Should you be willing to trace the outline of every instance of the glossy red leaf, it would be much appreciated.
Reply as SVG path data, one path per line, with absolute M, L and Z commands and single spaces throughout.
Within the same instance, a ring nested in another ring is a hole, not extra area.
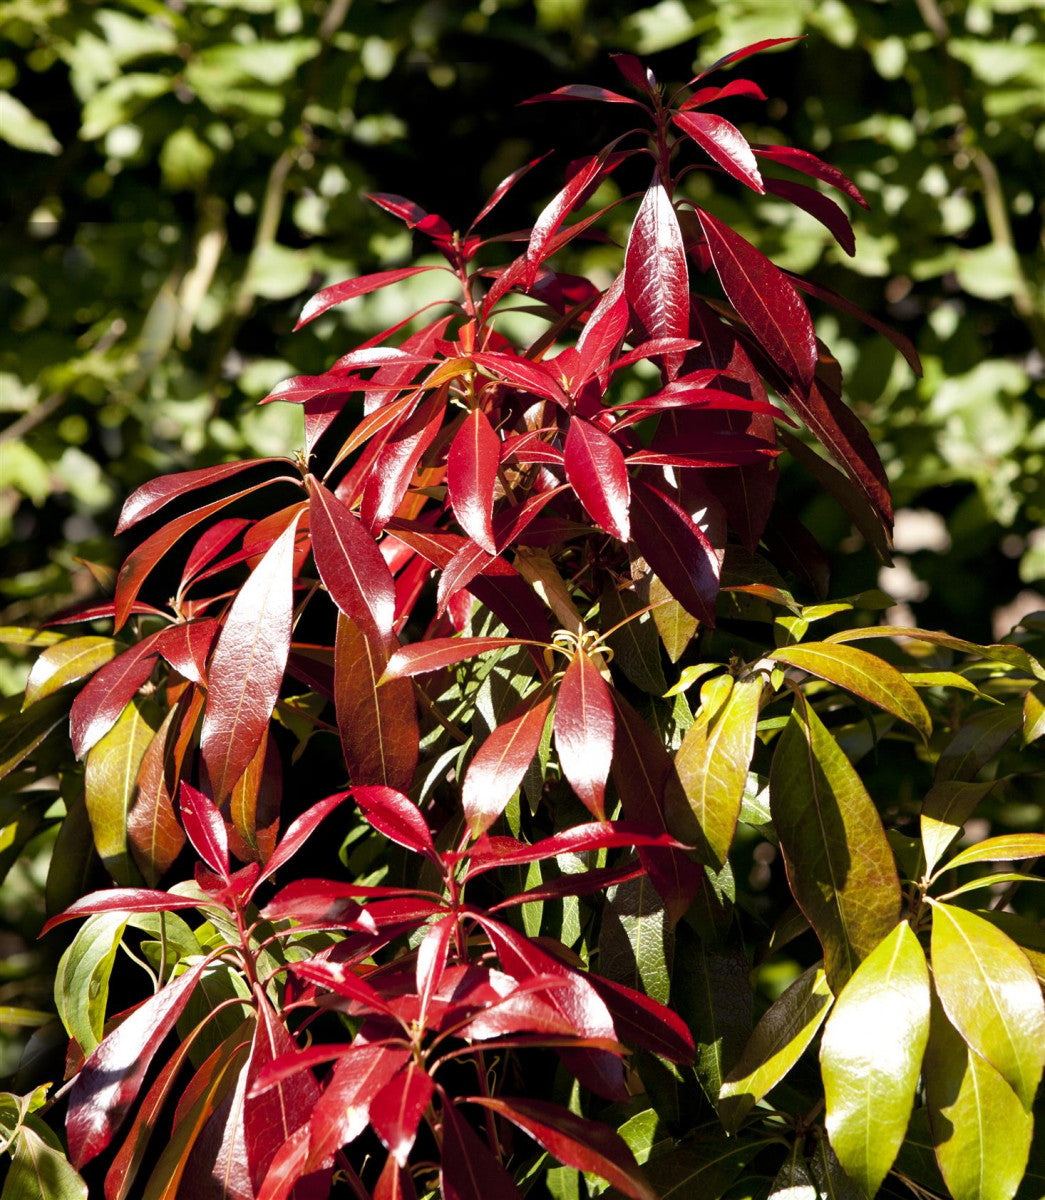
M 524 711 L 494 728 L 474 756 L 465 773 L 462 795 L 464 813 L 474 836 L 484 833 L 503 812 L 512 796 L 521 785 L 527 770 L 539 747 L 552 700 L 551 696 L 545 696 L 534 703 L 527 702 Z
M 566 669 L 557 694 L 553 728 L 554 741 L 563 773 L 578 797 L 600 822 L 604 817 L 605 787 L 609 774 L 613 750 L 614 726 L 613 706 L 608 686 L 589 656 L 579 649 Z
M 523 177 L 548 156 L 549 151 L 512 172 L 497 185 L 469 228 L 469 232 L 473 229 L 483 220 L 514 186 Z
M 252 523 L 246 518 L 228 518 L 217 522 L 201 535 L 188 555 L 182 578 L 183 586 L 200 572 L 210 565 L 228 545 Z
M 277 1148 L 256 1196 L 256 1200 L 288 1200 L 301 1176 L 307 1169 L 307 1162 L 310 1140 L 310 1127 L 306 1125 L 301 1127 Z M 321 1198 L 329 1195 L 329 1182 L 325 1192 L 320 1193 Z
M 567 183 L 545 207 L 533 225 L 526 253 L 526 284 L 531 287 L 536 278 L 537 270 L 551 252 L 552 241 L 569 212 L 575 207 L 602 171 L 613 143 L 599 154 L 582 160 Z
M 404 1168 L 417 1135 L 418 1127 L 434 1091 L 434 1081 L 419 1063 L 411 1058 L 376 1095 L 370 1107 L 370 1124 L 399 1166 Z
M 625 293 L 625 274 L 623 270 L 606 291 L 584 326 L 576 345 L 576 366 L 572 383 L 577 384 L 607 367 L 619 347 L 627 330 L 629 317 L 627 297 Z
M 197 907 L 207 902 L 198 899 L 146 888 L 111 888 L 86 894 L 47 921 L 41 931 L 41 937 L 52 928 L 68 920 L 103 912 L 156 912 Z
M 377 534 L 396 513 L 405 496 L 417 464 L 438 433 L 447 403 L 447 390 L 445 386 L 433 392 L 383 446 L 362 492 L 361 516 L 364 524 L 372 533 Z
M 687 338 L 689 331 L 689 282 L 686 255 L 679 223 L 670 199 L 659 177 L 655 176 L 645 195 L 630 232 L 625 258 L 625 290 L 632 309 L 648 338 Z M 681 355 L 666 356 L 670 374 L 676 374 L 681 363 Z
M 121 534 L 137 523 L 156 512 L 171 501 L 181 496 L 231 477 L 253 467 L 276 462 L 289 463 L 285 458 L 272 458 L 241 460 L 188 471 L 165 475 L 141 485 L 124 502 L 115 532 Z
M 733 51 L 721 57 L 703 71 L 689 83 L 695 83 L 715 71 L 738 62 L 776 46 L 802 40 L 802 35 L 789 37 L 764 39 Z
M 413 686 L 408 679 L 379 683 L 388 663 L 390 647 L 395 645 L 394 639 L 386 643 L 341 614 L 338 618 L 335 646 L 334 681 L 336 716 L 342 747 L 353 783 L 380 784 L 401 789 L 409 788 L 418 760 L 419 733 Z
M 721 87 L 712 86 L 701 89 L 692 95 L 678 107 L 680 111 L 687 111 L 694 108 L 701 107 L 713 102 L 733 97 L 751 98 L 765 101 L 767 97 L 760 87 L 751 80 L 738 78 Z
M 566 896 L 590 894 L 636 878 L 647 873 L 647 869 L 638 859 L 617 867 L 597 868 L 574 875 L 565 875 L 534 886 L 523 892 L 514 893 L 498 903 L 491 906 L 489 911 L 496 912 L 504 908 L 513 907 L 533 901 L 561 899 Z
M 645 93 L 650 93 L 653 82 L 652 72 L 647 69 L 638 57 L 630 53 L 613 53 L 611 56 L 615 65 L 625 79 L 631 84 Z
M 771 357 L 788 376 L 806 389 L 811 384 L 816 368 L 818 353 L 815 334 L 808 310 L 787 276 L 734 230 L 698 207 L 697 212 L 717 274 L 727 297 Z
M 637 545 L 653 571 L 685 609 L 707 625 L 714 625 L 714 608 L 719 588 L 719 562 L 714 550 L 703 531 L 681 507 L 658 490 L 637 480 L 632 487 L 632 530 Z
M 330 286 L 313 295 L 305 305 L 295 326 L 295 332 L 333 307 L 361 295 L 367 294 L 414 275 L 444 267 L 428 266 L 402 268 L 365 275 Z
M 866 209 L 870 206 L 854 183 L 838 169 L 805 150 L 783 146 L 754 144 L 752 148 L 756 155 L 811 177 L 816 178 L 842 192 Z
M 178 623 L 161 632 L 155 643 L 155 648 L 164 659 L 185 678 L 197 684 L 205 684 L 208 658 L 220 628 L 220 622 L 214 618 Z
M 428 826 L 414 802 L 402 793 L 390 787 L 382 786 L 364 786 L 351 789 L 351 795 L 371 825 L 391 840 L 413 851 L 425 854 L 439 862 Z
M 549 859 L 565 853 L 577 854 L 600 849 L 631 847 L 684 848 L 683 844 L 666 832 L 645 824 L 632 821 L 600 821 L 570 827 L 528 846 L 512 838 L 482 838 L 471 850 L 471 862 L 466 879 L 496 867 L 522 864 Z
M 294 974 L 326 988 L 375 1012 L 391 1016 L 392 1010 L 376 989 L 345 964 L 314 958 L 290 964 Z
M 70 712 L 70 732 L 73 751 L 77 758 L 81 758 L 114 726 L 120 715 L 151 674 L 158 651 L 157 643 L 164 631 L 148 636 L 136 645 L 120 654 L 95 673 L 74 700 Z
M 73 1082 L 70 1094 L 66 1124 L 70 1161 L 78 1169 L 106 1148 L 123 1122 L 141 1087 L 144 1077 L 159 1046 L 174 1026 L 208 964 L 204 961 L 190 968 L 140 1005 L 96 1047 Z
M 391 635 L 395 614 L 395 583 L 379 548 L 355 515 L 316 478 L 310 477 L 310 532 L 315 563 L 325 587 L 339 609 L 357 623 L 371 621 L 380 635 Z
M 487 570 L 496 560 L 496 555 L 488 552 L 481 546 L 468 539 L 439 574 L 437 590 L 437 614 L 441 616 L 461 592 L 476 576 Z
M 438 989 L 446 968 L 451 939 L 457 928 L 457 915 L 452 913 L 430 924 L 417 950 L 416 965 L 416 985 L 422 1021 L 427 1012 L 430 1001 Z
M 610 1011 L 620 1039 L 629 1046 L 645 1050 L 676 1063 L 687 1064 L 693 1061 L 695 1049 L 692 1033 L 684 1020 L 669 1008 L 651 999 L 643 993 L 592 972 L 589 976 L 592 985 L 606 1003 Z
M 136 864 L 151 887 L 173 864 L 185 843 L 185 835 L 175 813 L 173 798 L 203 705 L 203 693 L 199 688 L 189 690 L 167 714 L 144 754 L 138 774 L 136 791 L 126 819 L 127 843 Z
M 225 880 L 229 879 L 230 869 L 228 835 L 224 819 L 210 798 L 187 783 L 183 781 L 180 788 L 179 803 L 183 827 L 198 854 L 208 866 Z
M 759 171 L 757 162 L 748 141 L 732 123 L 715 114 L 704 112 L 679 112 L 672 117 L 673 122 L 698 144 L 723 170 L 758 193 L 763 194 L 766 189 Z
M 263 866 L 258 878 L 258 884 L 271 876 L 294 857 L 311 834 L 323 819 L 348 798 L 350 792 L 344 791 L 331 795 L 316 803 L 292 821 L 279 840 L 272 854 Z
M 522 1200 L 522 1196 L 511 1177 L 490 1150 L 474 1132 L 447 1097 L 443 1096 L 441 1112 L 442 1152 L 440 1162 L 440 1179 L 443 1200 Z
M 432 894 L 408 889 L 366 885 L 344 884 L 329 880 L 305 878 L 294 881 L 279 891 L 262 911 L 266 920 L 292 919 L 302 925 L 314 928 L 352 928 L 367 932 L 375 932 L 376 925 L 370 908 L 364 908 L 357 903 L 358 899 L 380 896 L 388 898 L 418 896 L 427 896 L 425 916 L 439 909 L 438 898 Z
M 627 468 L 623 452 L 617 443 L 598 427 L 575 415 L 571 418 L 564 448 L 564 457 L 567 479 L 586 510 L 599 526 L 626 543 L 630 534 L 629 520 L 630 490 Z
M 567 398 L 550 366 L 513 353 L 495 352 L 483 352 L 472 355 L 474 362 L 483 370 L 525 390 L 552 400 L 564 408 L 568 406 Z
M 765 180 L 766 191 L 788 201 L 812 215 L 826 227 L 846 253 L 851 256 L 855 254 L 855 237 L 848 216 L 838 204 L 817 190 L 787 181 L 770 178 Z
M 521 103 L 526 104 L 553 101 L 596 101 L 609 103 L 628 104 L 643 107 L 638 101 L 607 89 L 594 85 L 574 84 L 558 88 L 551 92 L 536 94 Z
M 401 220 L 411 229 L 418 228 L 436 239 L 450 239 L 453 231 L 445 219 L 435 214 L 430 214 L 413 201 L 396 194 L 374 192 L 366 194 L 366 198 Z
M 492 1110 L 528 1134 L 560 1162 L 586 1172 L 592 1172 L 607 1180 L 613 1187 L 636 1200 L 657 1200 L 657 1196 L 645 1181 L 631 1151 L 621 1137 L 606 1125 L 578 1116 L 559 1105 L 547 1101 L 518 1097 L 490 1098 L 472 1096 L 467 1101 Z
M 215 802 L 221 804 L 228 796 L 253 757 L 273 711 L 286 666 L 292 632 L 294 551 L 298 522 L 295 518 L 267 551 L 233 601 L 212 655 L 209 690 L 202 728 L 200 748 L 205 771 Z
M 468 536 L 491 555 L 497 553 L 492 526 L 493 501 L 501 448 L 501 442 L 485 413 L 480 408 L 473 408 L 456 434 L 447 456 L 447 485 L 451 505 L 459 523 Z
M 389 660 L 383 677 L 385 681 L 403 678 L 434 671 L 492 651 L 515 648 L 521 645 L 534 644 L 518 638 L 494 637 L 476 637 L 470 638 L 452 637 L 448 638 L 436 638 L 402 647 L 395 652 Z

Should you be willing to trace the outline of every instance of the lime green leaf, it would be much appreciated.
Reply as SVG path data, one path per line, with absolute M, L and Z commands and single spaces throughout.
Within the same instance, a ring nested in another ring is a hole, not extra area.
M 733 682 L 729 676 L 720 676 L 706 684 L 701 693 L 701 707 L 675 758 L 675 767 L 700 830 L 707 860 L 716 870 L 722 866 L 729 852 L 743 798 L 750 760 L 753 752 L 762 686 L 760 677 Z M 723 703 L 717 703 L 721 690 L 729 691 Z M 709 693 L 710 703 L 704 704 L 705 692 Z
M 655 624 L 671 663 L 677 662 L 696 633 L 698 621 L 678 603 L 660 580 L 655 576 L 650 576 L 649 600 L 653 607 L 653 613 Z
M 876 656 L 865 651 L 837 643 L 821 642 L 788 647 L 774 651 L 770 656 L 780 662 L 799 668 L 848 690 L 887 712 L 909 723 L 927 740 L 932 733 L 931 718 L 916 690 L 895 667 Z
M 641 991 L 663 1004 L 668 1003 L 671 979 L 672 936 L 666 920 L 664 905 L 647 874 L 607 890 L 599 939 L 600 972 L 610 979 Z
M 987 839 L 963 850 L 947 863 L 941 870 L 951 870 L 974 862 L 1011 861 L 1033 858 L 1045 855 L 1045 834 L 1025 833 L 999 836 Z
M 1045 876 L 1013 872 L 1000 872 L 991 874 L 971 880 L 937 898 L 942 901 L 950 900 L 959 895 L 975 890 L 1013 883 L 1045 883 Z
M 40 1132 L 26 1124 L 22 1126 L 16 1139 L 13 1159 L 0 1200 L 88 1200 L 87 1185 L 62 1152 L 46 1141 Z
M 6 91 L 0 91 L 0 137 L 9 144 L 23 150 L 57 156 L 61 151 L 61 146 L 46 122 L 36 116 L 18 99 Z
M 843 643 L 877 637 L 908 638 L 940 646 L 963 653 L 968 653 L 1015 667 L 1045 682 L 1045 666 L 1021 647 L 1005 643 L 983 645 L 971 642 L 940 631 L 924 630 L 912 627 L 874 626 L 844 630 L 828 636 L 825 641 L 833 643 Z
M 900 916 L 901 894 L 895 863 L 879 815 L 855 770 L 805 698 L 799 697 L 779 741 L 772 762 L 770 781 L 771 810 L 792 892 L 824 947 L 827 974 L 833 991 L 839 991 L 859 964 L 895 926 Z
M 935 985 L 948 1018 L 972 1049 L 996 1069 L 1029 1111 L 1045 1064 L 1045 1001 L 1030 962 L 1017 944 L 984 918 L 953 905 L 933 904 L 932 959 Z
M 1028 745 L 1045 735 L 1045 685 L 1038 684 L 1024 695 L 1023 704 L 1023 739 L 1024 745 Z
M 103 136 L 116 126 L 131 120 L 154 99 L 170 91 L 174 84 L 173 78 L 158 74 L 141 72 L 122 75 L 101 88 L 88 99 L 83 109 L 83 122 L 80 132 L 81 140 L 90 141 Z
M 863 961 L 838 996 L 824 1030 L 820 1053 L 826 1100 L 826 1127 L 833 1147 L 845 1171 L 873 1197 L 894 1162 L 907 1130 L 929 1028 L 930 998 L 929 976 L 924 953 L 909 925 L 904 921 Z
M 77 1041 L 86 1056 L 90 1054 L 101 1040 L 103 1034 L 110 976 L 128 918 L 127 914 L 99 913 L 88 918 L 60 959 L 55 978 L 54 991 L 55 1003 L 60 1017 L 69 1035 Z
M 0 1005 L 0 1026 L 9 1025 L 17 1027 L 30 1028 L 38 1027 L 46 1024 L 53 1019 L 53 1013 L 19 1007 Z
M 46 649 L 35 662 L 28 678 L 25 691 L 24 708 L 76 681 L 92 674 L 125 647 L 110 637 L 86 636 L 66 640 Z
M 756 1026 L 737 1064 L 722 1085 L 719 1101 L 719 1114 L 727 1130 L 734 1132 L 754 1105 L 788 1073 L 811 1042 L 827 1015 L 832 998 L 824 970 L 815 965 L 802 974 L 766 1011 Z
M 1000 703 L 997 699 L 984 692 L 972 681 L 955 671 L 938 670 L 903 672 L 904 678 L 914 686 L 920 688 L 943 687 L 971 692 L 981 698 L 995 704 Z
M 945 1016 L 938 999 L 933 1002 L 930 1035 L 924 1062 L 924 1077 L 931 1132 L 938 1164 L 953 1200 L 1011 1200 L 1019 1186 L 1030 1149 L 1033 1121 L 1012 1089 L 991 1065 L 972 1052 Z
M 923 801 L 920 821 L 927 873 L 931 873 L 939 860 L 988 792 L 994 787 L 996 781 L 976 782 L 949 780 L 934 785 L 926 795 Z

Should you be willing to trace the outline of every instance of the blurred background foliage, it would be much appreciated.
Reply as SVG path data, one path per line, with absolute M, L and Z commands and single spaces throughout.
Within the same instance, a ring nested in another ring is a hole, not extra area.
M 924 625 L 985 641 L 1004 634 L 1027 612 L 1045 607 L 1045 255 L 1041 159 L 1045 150 L 1045 7 L 1040 0 L 899 0 L 665 0 L 650 6 L 603 0 L 1 0 L 0 5 L 0 186 L 5 214 L 0 246 L 0 541 L 0 625 L 36 626 L 59 608 L 94 593 L 126 551 L 110 536 L 122 498 L 146 478 L 235 456 L 292 452 L 300 443 L 298 410 L 254 403 L 285 375 L 318 372 L 365 335 L 426 304 L 427 275 L 342 308 L 291 335 L 304 296 L 324 283 L 406 262 L 411 236 L 363 197 L 370 188 L 405 194 L 464 228 L 493 184 L 554 137 L 561 151 L 504 205 L 502 229 L 516 227 L 553 192 L 565 162 L 618 132 L 618 113 L 593 106 L 515 107 L 530 94 L 580 80 L 619 86 L 608 52 L 625 49 L 650 57 L 660 78 L 680 81 L 728 50 L 765 37 L 805 36 L 752 69 L 771 103 L 734 102 L 729 113 L 754 140 L 806 146 L 855 177 L 872 208 L 854 211 L 857 255 L 849 261 L 818 223 L 776 198 L 717 194 L 715 209 L 778 262 L 842 293 L 913 337 L 926 368 L 919 380 L 879 334 L 812 301 L 819 331 L 845 367 L 848 399 L 872 430 L 892 480 L 899 512 L 895 566 L 882 570 L 842 513 L 797 469 L 786 474 L 784 492 L 833 557 L 836 596 L 880 582 Z M 5 920 L 42 888 L 43 870 L 31 854 L 5 885 Z M 0 995 L 24 995 L 34 967 L 16 940 L 4 948 Z M 35 650 L 0 645 L 0 692 L 17 693 Z M 610 232 L 623 242 L 632 210 L 623 205 Z M 590 269 L 606 251 L 592 244 L 578 252 Z M 607 184 L 592 205 L 614 198 Z

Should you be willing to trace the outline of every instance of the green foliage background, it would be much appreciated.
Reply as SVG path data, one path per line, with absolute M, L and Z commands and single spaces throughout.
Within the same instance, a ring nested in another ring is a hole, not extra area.
M 285 405 L 254 405 L 283 376 L 319 371 L 360 338 L 426 303 L 426 283 L 410 280 L 290 333 L 304 296 L 324 283 L 405 262 L 411 236 L 363 198 L 369 189 L 403 193 L 465 227 L 488 189 L 556 133 L 563 160 L 504 207 L 509 229 L 553 190 L 563 162 L 606 138 L 608 116 L 581 106 L 515 108 L 526 96 L 576 80 L 616 84 L 607 52 L 623 48 L 650 57 L 661 78 L 682 79 L 723 52 L 761 38 L 805 34 L 804 41 L 758 61 L 757 78 L 772 101 L 766 109 L 738 101 L 732 114 L 753 139 L 807 146 L 852 175 L 872 205 L 854 213 L 858 254 L 850 262 L 815 221 L 779 201 L 717 194 L 715 209 L 783 266 L 809 274 L 910 334 L 922 354 L 926 374 L 918 381 L 879 334 L 813 306 L 819 329 L 846 369 L 848 398 L 875 435 L 901 508 L 929 511 L 927 539 L 901 520 L 900 571 L 881 582 L 905 587 L 919 624 L 986 641 L 1045 600 L 1045 457 L 1045 258 L 1041 161 L 1045 145 L 1045 5 L 1009 0 L 950 5 L 916 0 L 665 0 L 653 6 L 579 0 L 355 0 L 7 0 L 0 5 L 0 124 L 4 231 L 0 236 L 0 536 L 6 544 L 0 582 L 0 625 L 32 625 L 88 594 L 127 551 L 110 537 L 122 498 L 149 476 L 245 454 L 284 453 L 299 444 L 299 413 Z M 840 511 L 797 472 L 784 481 L 790 497 L 835 559 L 835 595 L 874 584 L 879 567 Z M 3 918 L 20 922 L 43 880 L 31 855 L 5 887 Z M 33 960 L 13 942 L 0 979 L 1 994 L 32 1002 Z M 8 645 L 0 662 L 2 692 L 17 692 L 33 653 Z

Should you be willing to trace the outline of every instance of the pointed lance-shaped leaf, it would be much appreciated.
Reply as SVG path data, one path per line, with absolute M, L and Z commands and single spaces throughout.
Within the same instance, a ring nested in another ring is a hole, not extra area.
M 206 900 L 178 895 L 157 889 L 133 888 L 110 888 L 88 893 L 48 920 L 41 930 L 41 937 L 57 925 L 69 920 L 97 913 L 112 912 L 124 913 L 169 911 L 198 907 L 206 904 Z
M 26 683 L 22 710 L 69 684 L 96 673 L 124 649 L 122 644 L 109 637 L 87 636 L 64 640 L 44 650 L 34 663 Z
M 294 552 L 298 521 L 296 516 L 264 555 L 234 599 L 212 655 L 209 687 L 200 745 L 204 768 L 216 804 L 226 800 L 254 755 L 278 698 L 289 652 L 292 628 Z
M 434 1081 L 421 1064 L 411 1058 L 376 1095 L 370 1107 L 370 1124 L 400 1168 L 405 1167 L 417 1134 L 418 1127 L 434 1091 Z
M 730 1071 L 722 1085 L 719 1102 L 719 1114 L 727 1130 L 735 1132 L 751 1108 L 787 1074 L 811 1042 L 827 1016 L 832 1000 L 825 973 L 818 965 L 806 971 L 771 1004 L 757 1024 L 736 1066 Z
M 522 645 L 540 645 L 520 639 L 490 636 L 468 638 L 454 637 L 433 639 L 399 648 L 390 658 L 382 678 L 382 687 L 390 681 L 438 670 L 488 652 L 516 648 Z
M 367 294 L 416 274 L 446 267 L 432 265 L 401 268 L 366 275 L 332 285 L 315 294 L 307 301 L 295 326 L 295 332 L 333 307 L 356 297 Z
M 944 869 L 951 870 L 973 863 L 985 862 L 1014 861 L 1045 856 L 1045 834 L 1024 833 L 1003 835 L 986 839 L 964 849 L 946 864 Z
M 648 338 L 684 338 L 689 336 L 689 277 L 684 243 L 676 214 L 659 175 L 655 175 L 640 206 L 629 235 L 625 259 L 625 291 L 632 309 Z M 677 374 L 681 361 L 681 355 L 666 356 L 670 375 Z
M 316 478 L 310 477 L 309 527 L 313 554 L 321 579 L 338 608 L 358 624 L 371 621 L 379 634 L 385 638 L 391 634 L 395 617 L 395 583 L 378 546 L 356 516 Z
M 228 834 L 224 819 L 211 799 L 183 780 L 179 795 L 179 805 L 184 829 L 197 852 L 206 864 L 227 882 L 230 873 Z
M 815 333 L 807 308 L 790 281 L 775 265 L 732 229 L 699 207 L 697 213 L 706 238 L 713 263 L 727 297 L 769 355 L 788 376 L 807 390 L 812 382 L 818 357 Z
M 526 701 L 521 712 L 494 728 L 472 759 L 465 774 L 462 792 L 463 809 L 473 836 L 478 836 L 487 830 L 502 813 L 513 795 L 521 785 L 531 762 L 539 747 L 552 701 L 551 696 L 546 695 L 534 702 Z
M 989 1062 L 1015 1092 L 1029 1112 L 1045 1065 L 1045 1002 L 1032 966 L 1018 945 L 992 923 L 974 913 L 954 905 L 934 903 L 931 942 L 934 984 L 946 1014 L 973 1052 Z
M 151 675 L 158 651 L 157 643 L 163 631 L 148 636 L 136 645 L 122 652 L 97 671 L 75 698 L 70 711 L 70 730 L 73 752 L 80 759 L 110 731 L 137 692 Z
M 454 438 L 447 456 L 447 487 L 452 508 L 461 526 L 471 539 L 493 556 L 497 553 L 492 526 L 493 501 L 498 469 L 501 443 L 486 414 L 480 408 L 473 408 Z
M 494 1196 L 500 1200 L 522 1200 L 522 1196 L 511 1177 L 491 1151 L 479 1138 L 445 1095 L 441 1093 L 441 1143 L 440 1181 L 444 1200 L 491 1200 Z
M 716 600 L 719 588 L 720 563 L 713 548 L 700 527 L 676 502 L 657 489 L 637 479 L 632 486 L 631 527 L 636 544 L 658 578 L 685 610 L 705 624 L 714 625 Z
M 564 450 L 564 460 L 567 479 L 586 510 L 597 524 L 624 543 L 630 536 L 629 522 L 630 490 L 627 468 L 622 450 L 614 440 L 597 426 L 575 415 L 570 420 Z
M 854 183 L 839 170 L 806 150 L 783 146 L 755 144 L 752 148 L 755 154 L 768 160 L 824 182 L 847 195 L 866 209 L 870 207 Z
M 605 786 L 608 778 L 613 754 L 614 716 L 610 689 L 589 656 L 578 648 L 564 674 L 557 694 L 553 728 L 553 735 L 562 771 L 577 795 L 599 821 L 605 818 Z
M 416 804 L 400 792 L 388 786 L 362 786 L 351 789 L 351 795 L 372 826 L 391 840 L 415 852 L 422 853 L 439 861 L 429 829 Z
M 903 921 L 864 959 L 836 999 L 822 1036 L 820 1058 L 826 1097 L 825 1123 L 831 1143 L 846 1173 L 870 1196 L 875 1195 L 894 1161 L 906 1134 L 929 1032 L 930 984 L 924 952 L 909 924 Z
M 791 890 L 824 946 L 827 975 L 833 991 L 839 991 L 862 961 L 897 924 L 902 897 L 895 862 L 879 816 L 856 771 L 810 705 L 799 695 L 775 750 L 770 777 L 770 803 Z
M 672 116 L 673 123 L 695 141 L 724 171 L 760 194 L 764 194 L 766 189 L 759 171 L 756 159 L 747 140 L 733 124 L 718 115 L 706 112 L 678 112 Z
M 136 489 L 124 503 L 115 533 L 121 534 L 138 522 L 153 514 L 172 500 L 240 473 L 252 467 L 278 462 L 290 464 L 290 460 L 277 457 L 235 461 L 194 470 L 165 475 L 147 482 Z
M 848 216 L 836 202 L 815 189 L 779 179 L 767 178 L 764 182 L 767 191 L 786 200 L 807 212 L 827 228 L 844 251 L 850 256 L 855 255 L 855 236 Z

